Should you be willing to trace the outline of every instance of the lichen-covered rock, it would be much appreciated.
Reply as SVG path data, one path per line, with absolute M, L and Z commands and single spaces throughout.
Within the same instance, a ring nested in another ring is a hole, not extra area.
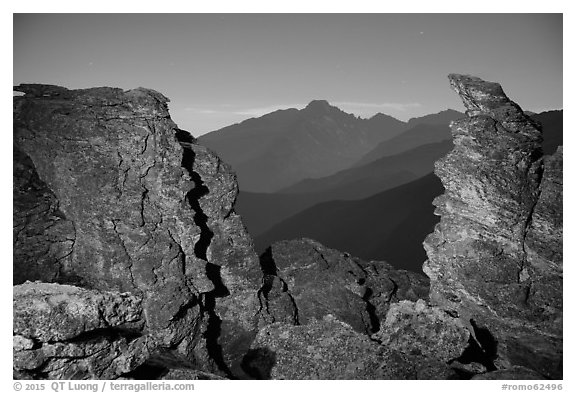
M 372 261 L 368 262 L 333 249 L 328 248 L 311 239 L 299 239 L 274 243 L 260 259 L 266 276 L 265 285 L 261 291 L 261 300 L 265 306 L 263 315 L 268 317 L 267 322 L 276 322 L 280 321 L 306 324 L 330 314 L 351 326 L 360 333 L 371 334 L 379 329 L 380 321 L 384 319 L 389 306 L 393 302 L 404 299 L 416 300 L 427 293 L 428 287 L 425 277 L 411 272 L 395 270 L 385 262 Z
M 461 321 L 450 316 L 442 310 L 436 307 L 430 307 L 422 299 L 416 302 L 404 301 L 391 305 L 381 330 L 372 336 L 385 346 L 409 355 L 426 359 L 433 359 L 446 364 L 462 355 L 468 344 L 470 333 Z
M 168 113 L 167 98 L 154 91 L 142 88 L 126 91 L 113 88 L 74 90 L 45 85 L 22 85 L 14 88 L 27 94 L 14 98 L 15 180 L 14 200 L 15 241 L 14 266 L 16 283 L 28 279 L 65 283 L 106 291 L 128 292 L 142 298 L 149 347 L 174 350 L 191 358 L 207 371 L 228 373 L 232 363 L 239 362 L 242 350 L 248 347 L 247 337 L 254 337 L 259 303 L 256 293 L 261 284 L 257 257 L 239 216 L 234 213 L 233 204 L 238 192 L 235 176 L 231 169 L 205 148 L 196 144 L 190 134 L 177 128 Z
M 28 282 L 14 287 L 13 300 L 14 323 L 13 330 L 13 364 L 16 375 L 35 377 L 40 375 L 48 379 L 112 379 L 130 371 L 144 362 L 149 355 L 146 336 L 144 332 L 145 319 L 140 299 L 127 293 L 107 292 L 83 289 L 73 286 L 54 284 Z
M 434 201 L 441 219 L 434 232 L 427 237 L 424 244 L 428 257 L 423 270 L 431 279 L 430 299 L 433 303 L 470 324 L 483 351 L 491 354 L 495 368 L 508 368 L 514 365 L 526 366 L 552 378 L 562 377 L 562 201 L 561 150 L 552 157 L 542 159 L 540 127 L 506 96 L 499 84 L 468 76 L 449 75 L 450 83 L 462 99 L 467 109 L 467 117 L 451 124 L 455 147 L 445 158 L 437 162 L 435 172 L 443 182 L 446 192 Z
M 252 376 L 261 379 L 416 379 L 415 367 L 400 353 L 386 348 L 371 340 L 367 336 L 357 332 L 351 326 L 328 314 L 323 319 L 312 321 L 308 325 L 297 326 L 280 323 L 274 323 L 261 329 L 252 345 L 252 350 L 244 358 L 244 367 Z

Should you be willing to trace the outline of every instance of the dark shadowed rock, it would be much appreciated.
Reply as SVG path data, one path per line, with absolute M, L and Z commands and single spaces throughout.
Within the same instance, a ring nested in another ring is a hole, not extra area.
M 384 347 L 354 330 L 351 326 L 328 314 L 323 318 L 302 326 L 295 326 L 276 322 L 261 329 L 252 345 L 252 350 L 245 360 L 244 367 L 254 375 L 262 379 L 416 379 L 415 367 L 402 354 Z
M 59 203 L 55 195 L 38 176 L 32 160 L 14 144 L 13 149 L 13 260 L 13 284 L 20 284 L 28 280 L 36 280 L 43 279 L 47 281 L 74 282 L 75 278 L 63 272 L 61 267 L 70 263 L 72 250 L 75 239 L 75 231 L 73 222 L 67 219 L 59 208 Z
M 190 134 L 177 128 L 168 113 L 167 98 L 154 91 L 141 88 L 127 91 L 111 88 L 76 90 L 44 85 L 22 85 L 14 88 L 27 94 L 14 99 L 14 161 L 15 236 L 14 267 L 16 283 L 31 278 L 49 282 L 72 283 L 95 290 L 128 292 L 142 299 L 149 350 L 174 351 L 206 371 L 230 374 L 255 333 L 258 304 L 256 292 L 260 285 L 260 274 L 252 243 L 233 207 L 238 190 L 234 172 L 207 149 L 196 144 Z
M 561 148 L 553 157 L 543 159 L 541 147 L 542 138 L 539 126 L 505 95 L 499 84 L 461 75 L 449 75 L 450 83 L 466 105 L 468 117 L 451 123 L 455 149 L 436 164 L 436 172 L 446 188 L 445 194 L 435 199 L 436 213 L 442 217 L 440 222 L 424 243 L 429 258 L 423 269 L 431 280 L 430 301 L 470 324 L 476 341 L 498 369 L 519 365 L 530 368 L 548 377 L 559 378 L 562 374 L 562 162 Z
M 385 262 L 373 261 L 368 262 L 333 249 L 328 248 L 313 240 L 307 239 L 276 242 L 261 256 L 261 261 L 268 285 L 261 289 L 261 298 L 271 322 L 283 321 L 306 324 L 330 314 L 353 327 L 358 332 L 369 334 L 377 331 L 391 303 L 405 299 L 416 300 L 427 295 L 428 288 L 425 277 L 412 272 L 396 270 Z

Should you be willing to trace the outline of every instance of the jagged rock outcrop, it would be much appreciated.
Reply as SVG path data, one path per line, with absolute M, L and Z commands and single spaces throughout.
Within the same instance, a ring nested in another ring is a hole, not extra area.
M 562 378 L 562 148 L 550 157 L 542 157 L 540 126 L 523 113 L 517 104 L 509 100 L 499 84 L 464 75 L 450 75 L 449 80 L 454 90 L 459 94 L 467 109 L 467 117 L 451 124 L 455 149 L 437 163 L 435 172 L 443 182 L 447 192 L 433 201 L 442 220 L 423 243 L 429 258 L 424 265 L 424 270 L 431 280 L 430 298 L 433 303 L 469 324 L 477 342 L 495 369 L 507 369 L 513 366 L 524 366 L 550 378 Z
M 260 297 L 264 312 L 261 313 L 267 323 L 276 322 L 284 322 L 304 325 L 330 314 L 351 326 L 360 333 L 369 334 L 378 331 L 380 323 L 385 317 L 391 303 L 401 300 L 415 300 L 427 296 L 428 284 L 425 277 L 412 272 L 397 270 L 385 262 L 379 261 L 368 262 L 325 246 L 313 240 L 303 239 L 276 242 L 261 257 L 262 269 L 265 275 Z
M 190 134 L 177 128 L 168 113 L 167 98 L 154 91 L 141 88 L 128 91 L 111 88 L 73 90 L 47 85 L 22 85 L 14 88 L 26 95 L 14 98 L 14 273 L 15 285 L 30 280 L 72 284 L 92 290 L 126 292 L 140 299 L 147 347 L 152 356 L 168 351 L 205 371 L 231 376 L 254 335 L 259 304 L 256 293 L 261 284 L 258 260 L 249 237 L 232 207 L 238 191 L 234 173 L 210 151 L 196 144 Z M 26 368 L 39 377 L 44 376 L 43 365 L 36 369 Z M 101 371 L 108 378 L 116 377 L 115 371 Z M 52 373 L 53 379 L 65 376 Z

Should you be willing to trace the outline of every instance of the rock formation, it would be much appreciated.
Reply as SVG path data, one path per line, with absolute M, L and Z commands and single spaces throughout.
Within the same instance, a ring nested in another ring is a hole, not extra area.
M 259 266 L 251 241 L 233 207 L 238 190 L 233 171 L 207 149 L 196 144 L 190 134 L 177 128 L 170 118 L 167 107 L 168 99 L 154 91 L 140 88 L 128 91 L 110 88 L 74 90 L 44 85 L 22 85 L 15 88 L 26 95 L 14 98 L 14 268 L 15 285 L 30 280 L 68 284 L 99 291 L 128 292 L 141 300 L 146 344 L 151 356 L 167 356 L 181 357 L 197 368 L 227 375 L 238 363 L 247 337 L 254 337 L 258 307 L 257 290 L 260 286 Z M 46 364 L 38 364 L 29 372 L 44 375 Z
M 262 327 L 244 360 L 244 368 L 254 378 L 305 379 L 449 379 L 460 378 L 460 374 L 448 364 L 458 358 L 467 348 L 470 334 L 462 323 L 439 309 L 427 306 L 425 300 L 429 289 L 427 280 L 416 273 L 394 269 L 384 261 L 366 261 L 327 247 L 311 239 L 299 239 L 274 243 L 261 257 L 264 284 L 259 293 L 263 310 Z
M 308 239 L 275 242 L 258 260 L 250 239 L 233 207 L 238 192 L 236 179 L 230 167 L 170 120 L 166 98 L 153 90 L 103 88 L 72 90 L 50 85 L 22 85 L 15 88 L 26 95 L 14 98 L 14 293 L 14 377 L 23 379 L 130 378 L 209 379 L 231 378 L 348 379 L 519 379 L 562 378 L 562 147 L 553 156 L 542 155 L 540 126 L 504 95 L 500 85 L 469 76 L 449 75 L 450 83 L 466 104 L 468 117 L 451 124 L 455 149 L 435 165 L 447 192 L 434 200 L 441 220 L 424 244 L 428 257 L 423 269 L 431 281 L 415 273 L 395 269 L 383 261 L 365 261 Z
M 434 201 L 441 219 L 434 232 L 423 243 L 429 257 L 423 268 L 431 280 L 430 298 L 433 303 L 469 324 L 477 342 L 494 369 L 507 369 L 513 366 L 524 366 L 550 378 L 562 378 L 562 148 L 551 157 L 542 155 L 540 126 L 523 113 L 519 106 L 508 99 L 499 84 L 468 76 L 449 75 L 451 86 L 459 94 L 467 109 L 467 118 L 453 122 L 451 126 L 455 145 L 454 150 L 436 163 L 436 171 L 447 191 Z
M 311 239 L 300 239 L 274 243 L 261 257 L 265 283 L 259 295 L 269 314 L 269 322 L 286 321 L 304 325 L 316 320 L 322 320 L 326 315 L 330 315 L 351 326 L 357 331 L 368 335 L 378 331 L 380 323 L 385 317 L 391 303 L 401 300 L 415 300 L 428 296 L 428 284 L 425 277 L 412 272 L 396 270 L 384 261 L 367 261 L 327 247 Z

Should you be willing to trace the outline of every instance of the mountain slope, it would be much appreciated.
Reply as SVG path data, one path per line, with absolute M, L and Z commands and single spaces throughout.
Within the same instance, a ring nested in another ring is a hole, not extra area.
M 438 179 L 432 173 L 410 183 L 385 191 L 366 199 L 351 201 L 333 201 L 313 206 L 280 223 L 256 238 L 256 245 L 259 251 L 276 240 L 306 236 L 319 240 L 325 244 L 345 250 L 368 259 L 383 259 L 400 267 L 420 272 L 421 264 L 426 257 L 421 245 L 424 237 L 431 232 L 434 224 L 439 219 L 433 215 L 432 199 L 441 193 L 443 189 Z M 530 116 L 542 123 L 543 135 L 543 149 L 545 154 L 551 154 L 562 144 L 563 124 L 563 110 L 544 112 Z M 379 160 L 384 161 L 393 157 L 385 157 Z
M 280 191 L 284 193 L 302 193 L 323 192 L 338 189 L 346 186 L 351 187 L 362 182 L 377 184 L 388 178 L 393 174 L 409 173 L 415 175 L 404 182 L 408 182 L 433 171 L 435 161 L 447 154 L 453 147 L 452 141 L 448 139 L 440 142 L 426 144 L 393 156 L 385 156 L 360 167 L 353 167 L 336 173 L 330 176 L 314 179 L 306 179 Z M 354 198 L 341 198 L 344 199 L 358 199 L 369 196 L 385 189 L 375 187 L 366 192 L 361 189 L 356 190 Z
M 554 153 L 559 145 L 563 145 L 563 110 L 555 110 L 551 111 L 547 111 L 531 115 L 532 118 L 542 124 L 543 134 L 543 142 L 542 146 L 544 154 L 550 155 Z
M 434 114 L 412 119 L 408 123 L 408 130 L 391 139 L 381 142 L 353 165 L 356 167 L 362 166 L 383 157 L 398 154 L 425 144 L 433 143 L 452 139 L 449 126 L 450 122 L 464 116 L 462 113 L 452 110 L 447 110 Z
M 242 217 L 245 225 L 252 236 L 258 236 L 283 220 L 316 204 L 333 200 L 350 200 L 363 198 L 414 180 L 418 177 L 410 172 L 402 171 L 382 175 L 379 179 L 373 178 L 358 179 L 349 184 L 345 184 L 330 190 L 306 193 L 256 193 L 241 191 L 237 198 L 235 209 Z
M 380 142 L 398 135 L 406 129 L 406 124 L 389 116 L 380 114 L 368 119 L 362 119 L 344 112 L 325 101 L 313 101 L 305 108 L 301 110 L 292 109 L 275 112 L 212 132 L 199 138 L 199 142 L 218 153 L 224 161 L 232 165 L 237 174 L 240 189 L 245 191 L 272 192 L 304 179 L 329 175 L 348 167 Z
M 431 172 L 434 166 L 434 162 L 449 152 L 452 148 L 451 140 L 422 146 L 395 156 L 385 157 L 359 168 L 352 168 L 339 172 L 334 175 L 318 179 L 308 179 L 277 193 L 260 193 L 240 192 L 237 200 L 236 211 L 242 215 L 244 222 L 252 236 L 258 236 L 278 223 L 299 212 L 318 203 L 334 200 L 347 200 L 362 199 L 409 182 Z
M 362 200 L 348 201 L 334 201 L 318 204 L 295 215 L 275 226 L 255 239 L 257 251 L 261 252 L 274 241 L 302 237 L 312 238 L 330 247 L 334 247 L 366 259 L 382 259 L 400 268 L 421 272 L 421 266 L 426 258 L 422 243 L 425 236 L 431 232 L 438 219 L 433 213 L 432 199 L 443 192 L 443 188 L 438 178 L 432 173 L 417 180 Z
M 407 124 L 408 128 L 412 128 L 418 125 L 426 124 L 433 125 L 449 125 L 451 121 L 464 117 L 464 113 L 452 109 L 448 109 L 432 114 L 426 115 L 419 117 L 409 119 Z

